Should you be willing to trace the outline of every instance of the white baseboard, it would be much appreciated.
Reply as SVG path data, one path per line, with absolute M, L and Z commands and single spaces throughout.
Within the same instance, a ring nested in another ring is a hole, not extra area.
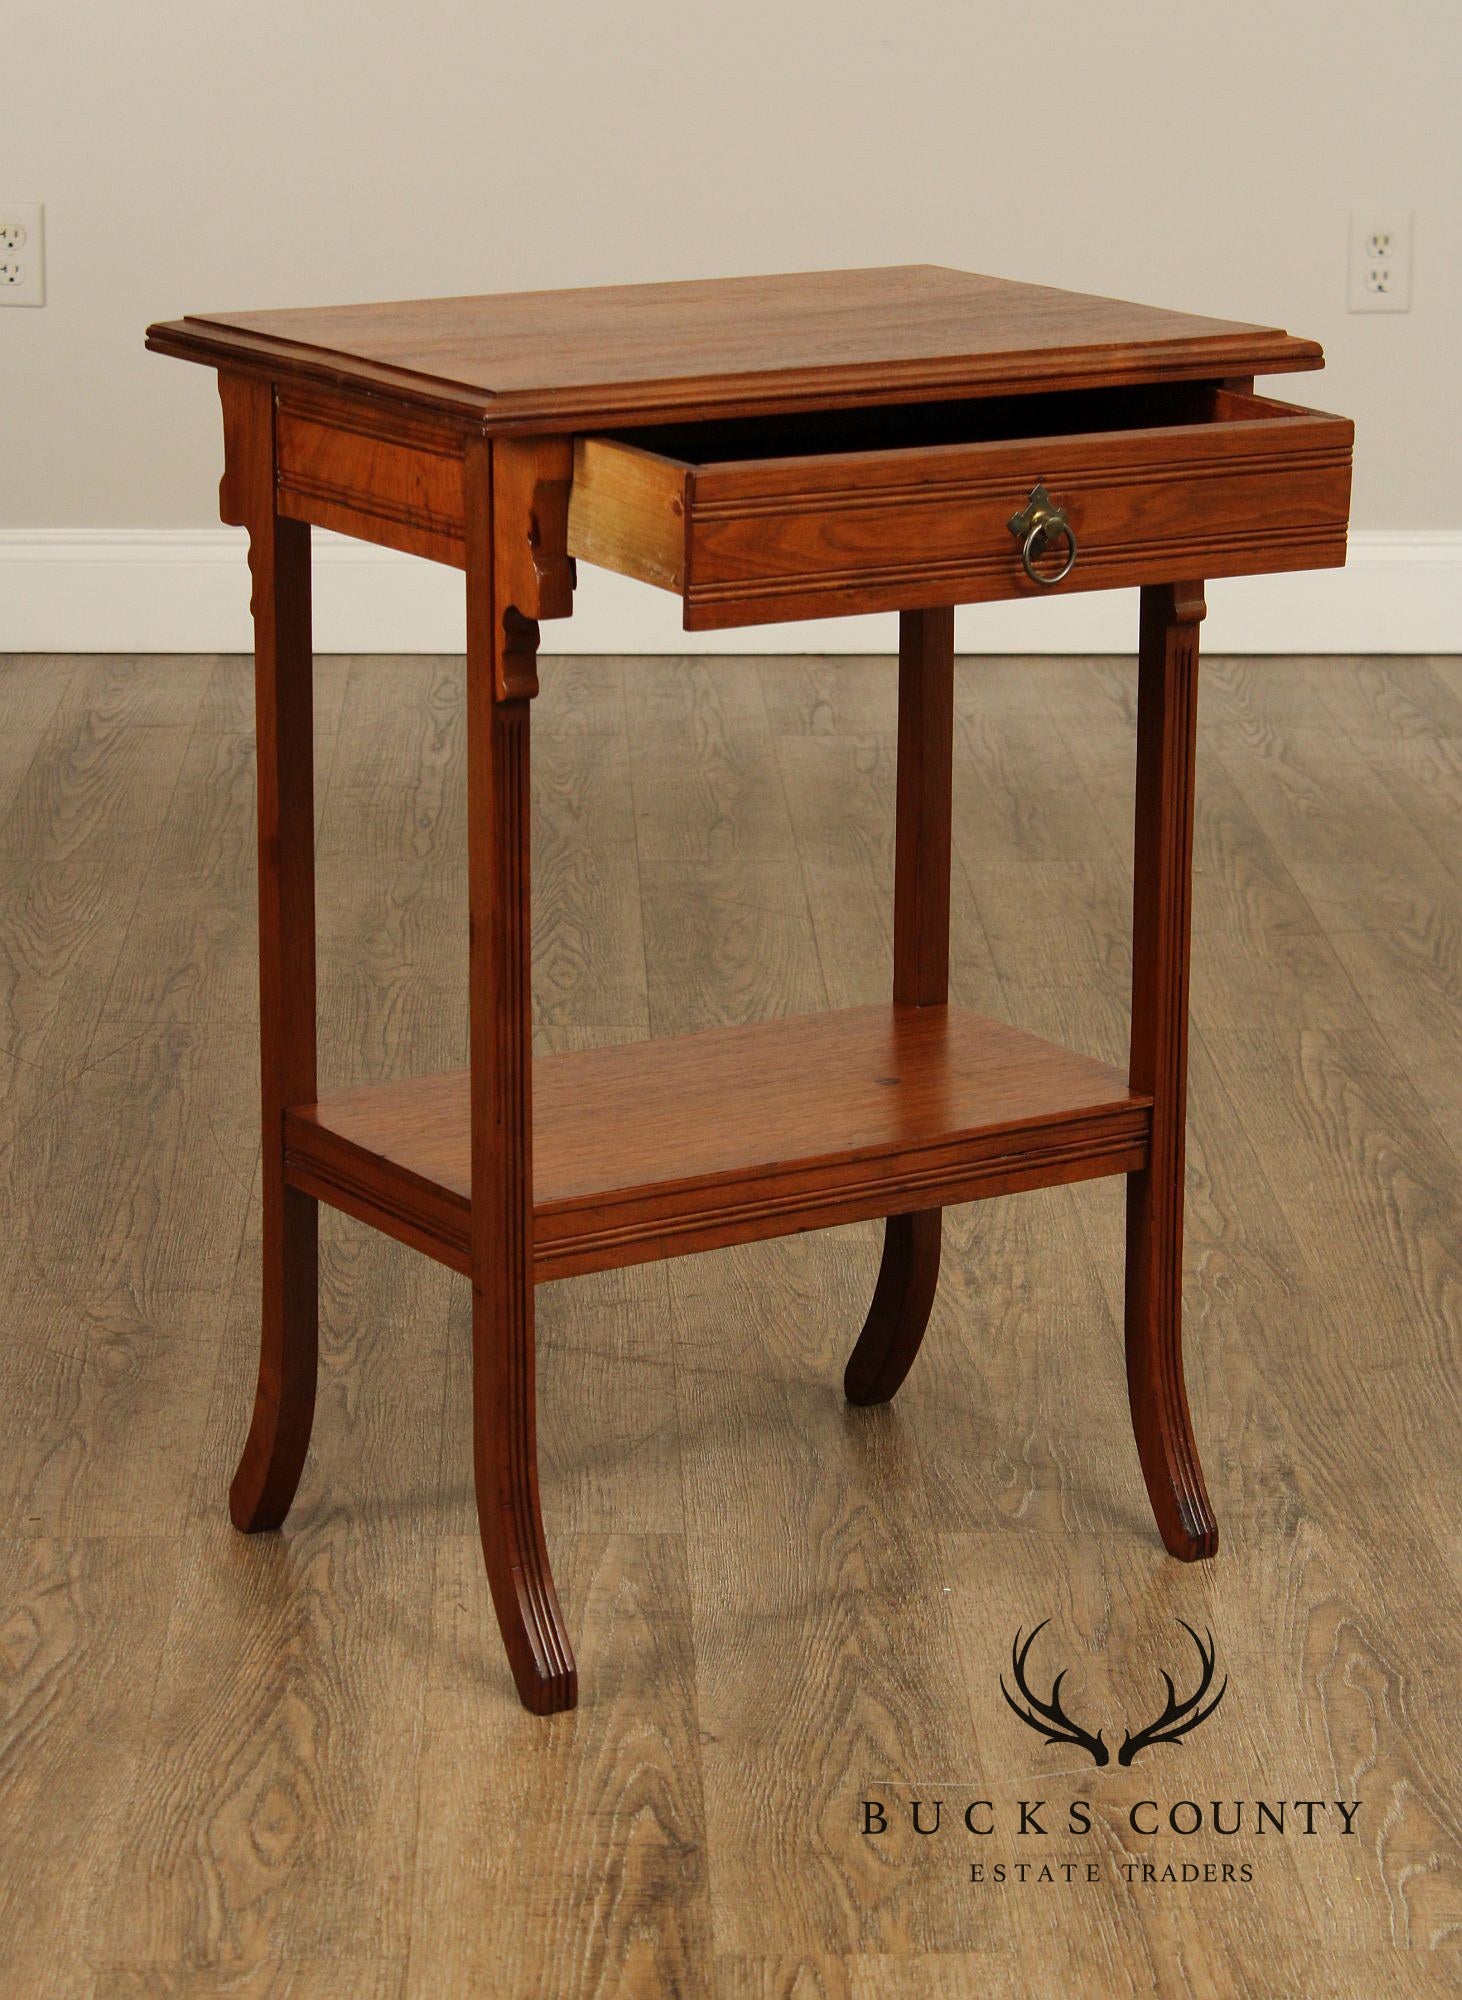
M 0 652 L 245 652 L 251 649 L 247 574 L 240 531 L 213 530 L 0 529 Z M 1347 569 L 1210 582 L 1206 649 L 1229 653 L 1442 653 L 1462 651 L 1462 534 L 1461 530 L 1354 532 Z M 315 644 L 320 653 L 456 653 L 462 649 L 463 589 L 460 573 L 320 532 L 315 539 Z M 546 653 L 884 653 L 895 645 L 892 614 L 694 634 L 681 630 L 678 601 L 667 594 L 581 565 L 575 616 L 543 628 Z M 1123 653 L 1135 647 L 1135 593 L 1106 591 L 968 608 L 958 614 L 958 649 L 975 653 Z

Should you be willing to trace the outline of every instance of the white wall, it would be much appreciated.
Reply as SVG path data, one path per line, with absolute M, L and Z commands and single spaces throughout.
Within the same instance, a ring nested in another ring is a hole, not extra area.
M 1462 6 L 1455 0 L 1231 1 L 1199 8 L 1176 0 L 1100 0 L 1086 7 L 982 0 L 613 0 L 567 7 L 552 0 L 417 0 L 407 7 L 360 0 L 150 0 L 142 7 L 10 3 L 0 193 L 46 201 L 48 305 L 0 312 L 0 518 L 13 562 L 45 549 L 56 568 L 110 545 L 92 533 L 37 541 L 34 530 L 197 529 L 215 521 L 220 432 L 212 374 L 143 353 L 147 321 L 199 310 L 888 262 L 934 261 L 1285 326 L 1325 342 L 1328 373 L 1293 379 L 1289 392 L 1358 419 L 1355 527 L 1392 534 L 1429 559 L 1454 546 L 1416 541 L 1413 531 L 1462 531 L 1458 362 L 1462 352 Z M 1362 204 L 1415 210 L 1415 304 L 1407 316 L 1345 313 L 1347 213 Z

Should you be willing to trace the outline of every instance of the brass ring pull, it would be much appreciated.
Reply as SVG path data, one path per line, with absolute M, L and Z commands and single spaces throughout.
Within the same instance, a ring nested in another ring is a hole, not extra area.
M 1077 539 L 1065 509 L 1053 501 L 1042 481 L 1032 489 L 1027 506 L 1011 518 L 1007 525 L 1011 533 L 1021 543 L 1021 561 L 1026 574 L 1034 584 L 1049 588 L 1061 583 L 1073 570 L 1078 554 Z M 1059 569 L 1049 572 L 1038 571 L 1034 560 L 1054 542 L 1064 538 L 1067 544 L 1066 558 Z

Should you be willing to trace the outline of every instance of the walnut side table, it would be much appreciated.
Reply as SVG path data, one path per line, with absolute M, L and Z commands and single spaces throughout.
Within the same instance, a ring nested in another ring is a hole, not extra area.
M 1184 1560 L 1211 1556 L 1218 1540 L 1190 1424 L 1181 1366 L 1181 1263 L 1193 781 L 1201 578 L 1335 565 L 1345 558 L 1353 429 L 1348 421 L 1254 395 L 1254 375 L 1320 367 L 1320 347 L 1284 333 L 925 266 L 193 318 L 150 328 L 150 348 L 218 369 L 226 438 L 221 514 L 250 535 L 257 703 L 263 1159 L 262 1337 L 257 1396 L 230 1508 L 241 1530 L 277 1528 L 292 1503 L 312 1427 L 317 1348 L 317 1203 L 326 1201 L 472 1277 L 475 1477 L 485 1563 L 520 1698 L 538 1714 L 572 1706 L 577 1685 L 542 1528 L 535 1462 L 535 1282 L 860 1219 L 886 1217 L 882 1267 L 844 1381 L 855 1404 L 887 1401 L 914 1361 L 936 1291 L 943 1206 L 1100 1175 L 1127 1175 L 1126 1363 L 1136 1445 L 1163 1543 Z M 892 1004 L 539 1059 L 530 1058 L 529 724 L 540 620 L 569 615 L 577 557 L 680 594 L 687 631 L 880 609 L 900 613 Z M 453 565 L 466 573 L 471 1025 L 469 1071 L 318 1095 L 316 1049 L 310 524 Z M 954 605 L 1133 584 L 1141 587 L 1131 1054 L 1128 1074 L 947 1004 Z

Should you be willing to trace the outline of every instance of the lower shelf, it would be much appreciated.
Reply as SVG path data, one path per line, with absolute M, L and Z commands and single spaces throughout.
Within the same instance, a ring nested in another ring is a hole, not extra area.
M 877 1006 L 538 1058 L 533 1065 L 535 1275 L 542 1280 L 827 1226 L 1136 1169 L 1145 1165 L 1151 1100 L 1131 1092 L 1117 1069 L 963 1009 Z M 287 1174 L 291 1184 L 466 1272 L 470 1177 L 468 1074 L 457 1071 L 340 1091 L 286 1114 Z

